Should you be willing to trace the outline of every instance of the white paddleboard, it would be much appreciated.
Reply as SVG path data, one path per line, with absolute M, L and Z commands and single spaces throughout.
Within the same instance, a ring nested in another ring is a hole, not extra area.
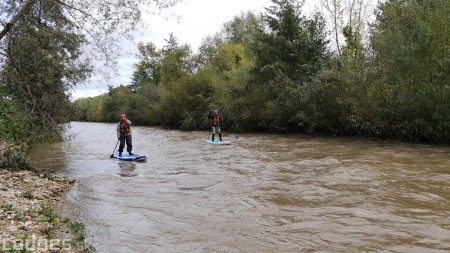
M 226 141 L 214 140 L 215 141 L 210 140 L 206 140 L 206 142 L 214 145 L 230 145 L 231 143 L 230 141 L 224 140 Z

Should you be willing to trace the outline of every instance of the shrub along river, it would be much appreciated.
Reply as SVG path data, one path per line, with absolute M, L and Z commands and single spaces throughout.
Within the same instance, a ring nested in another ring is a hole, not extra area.
M 86 224 L 87 242 L 100 252 L 340 252 L 450 252 L 450 148 L 431 145 L 410 144 L 357 138 L 315 137 L 303 135 L 243 134 L 238 138 L 224 131 L 224 139 L 232 141 L 232 145 L 214 145 L 204 142 L 208 137 L 208 131 L 187 132 L 140 126 L 133 127 L 133 152 L 148 156 L 146 162 L 128 162 L 110 158 L 117 141 L 114 124 L 72 122 L 67 134 L 72 138 L 70 142 L 38 147 L 31 156 L 36 167 L 50 169 L 80 181 L 66 194 L 62 213 Z

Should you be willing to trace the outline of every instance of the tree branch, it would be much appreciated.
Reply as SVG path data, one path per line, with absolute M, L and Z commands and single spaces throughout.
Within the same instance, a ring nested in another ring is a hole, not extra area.
M 27 2 L 22 6 L 18 12 L 12 19 L 10 22 L 6 23 L 3 29 L 0 33 L 0 40 L 2 40 L 5 35 L 10 31 L 17 21 L 27 13 L 29 9 L 37 0 L 27 0 Z

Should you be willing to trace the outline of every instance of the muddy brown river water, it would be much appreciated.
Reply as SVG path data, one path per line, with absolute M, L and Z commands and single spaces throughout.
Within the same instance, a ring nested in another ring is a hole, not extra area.
M 224 132 L 224 139 L 232 141 L 232 145 L 217 146 L 206 143 L 208 131 L 186 132 L 139 126 L 133 127 L 134 152 L 148 156 L 147 162 L 128 162 L 109 158 L 116 143 L 115 124 L 72 122 L 68 132 L 72 137 L 71 142 L 36 148 L 31 157 L 37 167 L 54 169 L 58 173 L 80 180 L 65 197 L 63 212 L 86 225 L 87 243 L 101 253 L 154 252 L 416 252 L 450 252 L 450 148 L 430 145 L 411 144 L 356 138 L 312 137 L 304 135 L 241 134 L 239 138 Z

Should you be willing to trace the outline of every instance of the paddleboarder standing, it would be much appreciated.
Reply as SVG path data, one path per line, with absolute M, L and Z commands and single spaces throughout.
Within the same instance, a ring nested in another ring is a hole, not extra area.
M 221 118 L 219 115 L 218 110 L 213 110 L 215 111 L 210 111 L 209 115 L 208 115 L 211 120 L 212 139 L 212 142 L 214 142 L 214 138 L 216 133 L 218 133 L 219 137 L 219 140 L 222 141 L 220 125 Z
M 120 142 L 119 149 L 119 156 L 122 156 L 122 153 L 126 144 L 127 148 L 127 152 L 128 152 L 130 156 L 133 155 L 132 150 L 132 143 L 131 126 L 131 122 L 130 120 L 126 118 L 126 114 L 121 114 L 120 116 L 120 120 L 117 126 L 117 136 Z

